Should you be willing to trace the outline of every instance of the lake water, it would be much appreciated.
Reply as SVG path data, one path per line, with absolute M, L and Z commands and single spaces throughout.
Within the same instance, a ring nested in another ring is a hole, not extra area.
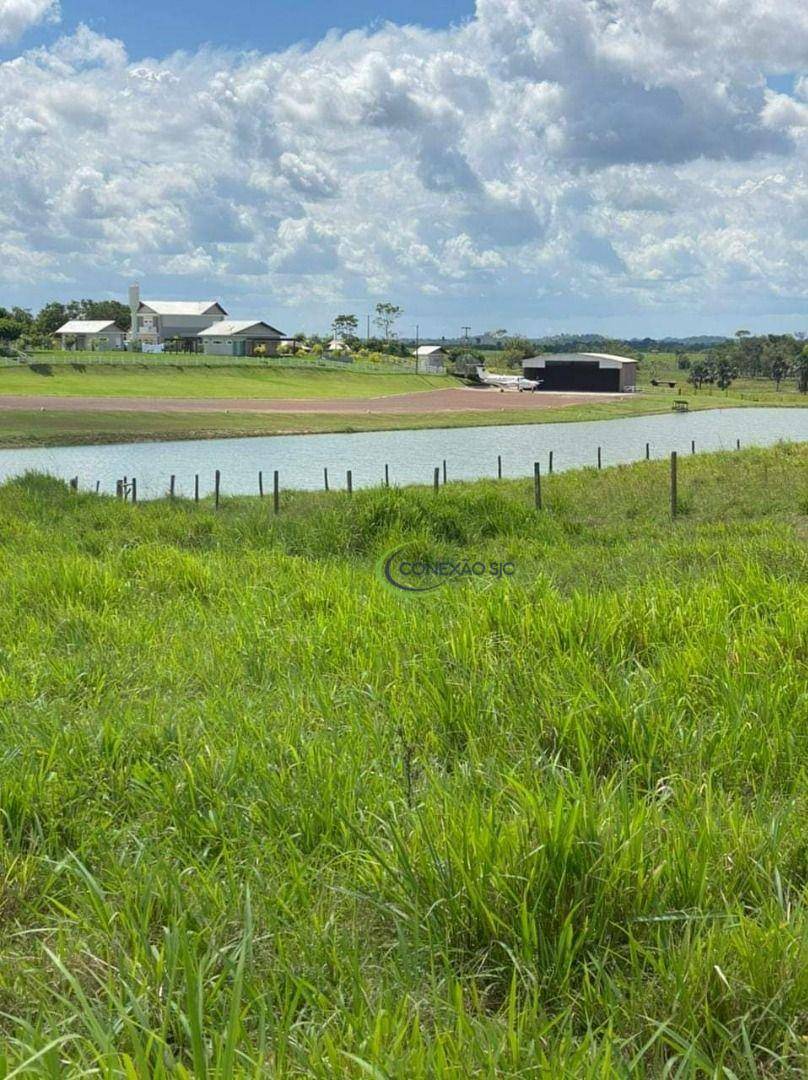
M 546 470 L 549 452 L 553 450 L 555 471 L 597 464 L 597 446 L 601 447 L 604 466 L 643 459 L 648 441 L 652 458 L 667 456 L 673 449 L 687 455 L 695 439 L 697 452 L 734 448 L 739 437 L 743 446 L 765 446 L 781 441 L 808 440 L 808 408 L 747 408 L 637 417 L 616 420 L 403 431 L 242 438 L 0 450 L 0 480 L 33 470 L 67 479 L 78 475 L 80 488 L 114 492 L 117 478 L 137 476 L 139 498 L 159 497 L 167 491 L 170 474 L 176 474 L 178 494 L 192 495 L 195 474 L 199 473 L 201 493 L 212 492 L 214 469 L 221 470 L 222 494 L 256 494 L 258 471 L 263 470 L 265 491 L 271 490 L 273 469 L 279 470 L 281 488 L 318 489 L 323 487 L 323 468 L 328 468 L 331 489 L 345 487 L 347 469 L 352 469 L 354 487 L 379 485 L 388 463 L 391 484 L 432 483 L 434 468 L 446 460 L 449 480 L 496 476 L 498 454 L 502 457 L 503 476 L 531 476 L 535 460 Z

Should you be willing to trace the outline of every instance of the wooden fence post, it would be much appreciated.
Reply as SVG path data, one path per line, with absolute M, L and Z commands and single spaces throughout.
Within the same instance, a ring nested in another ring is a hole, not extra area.
M 498 455 L 497 460 L 497 478 L 502 480 L 502 460 L 501 455 Z
M 347 491 L 350 496 L 353 492 L 352 477 L 352 471 L 347 469 L 347 478 L 346 476 L 347 484 Z
M 540 462 L 534 462 L 534 495 L 535 507 L 540 510 L 542 507 L 541 483 Z
M 200 502 L 199 501 L 199 474 L 195 474 L 194 493 L 194 498 L 196 503 Z
M 600 470 L 602 466 L 602 448 L 598 445 L 597 452 L 597 466 Z
M 131 479 L 131 492 L 133 506 L 137 504 L 137 479 L 133 476 Z
M 434 491 L 436 494 L 439 490 L 440 478 L 440 471 L 439 467 L 434 467 L 434 474 L 433 483 Z
M 672 450 L 670 460 L 670 496 L 671 516 L 676 517 L 678 508 L 677 463 L 677 452 Z
M 389 488 L 389 466 L 386 462 L 385 467 L 385 487 Z
M 446 459 L 443 459 L 442 465 L 443 475 L 443 483 L 446 484 L 447 480 L 447 464 Z
M 650 443 L 646 442 L 645 447 L 645 454 L 646 460 L 650 460 Z
M 78 476 L 69 479 L 69 487 L 72 492 L 77 492 L 78 488 Z
M 170 477 L 170 497 L 172 500 L 175 496 L 175 476 L 173 473 Z
M 263 499 L 264 495 L 263 484 L 263 475 L 261 470 L 259 470 L 258 475 L 258 482 L 259 498 Z
M 548 474 L 551 475 L 553 474 L 553 463 L 554 453 L 551 449 L 549 452 L 548 469 Z
M 279 513 L 280 507 L 279 471 L 274 469 L 273 478 L 273 507 L 275 515 Z
M 215 506 L 218 510 L 220 501 L 220 472 L 217 468 L 215 471 L 214 488 Z
M 740 450 L 740 438 L 736 439 L 736 449 L 739 450 Z
M 695 440 L 691 440 L 691 454 L 694 455 L 696 454 Z
M 116 482 L 116 498 L 121 499 L 123 495 L 123 482 L 120 478 Z
M 325 492 L 329 492 L 328 468 L 324 466 L 323 474 L 324 472 L 324 488 Z

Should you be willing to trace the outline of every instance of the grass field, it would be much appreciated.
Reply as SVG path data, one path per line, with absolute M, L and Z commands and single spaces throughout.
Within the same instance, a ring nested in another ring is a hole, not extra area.
M 0 395 L 104 396 L 218 398 L 341 398 L 382 396 L 447 386 L 447 377 L 382 372 L 357 373 L 346 370 L 308 370 L 243 366 L 202 368 L 195 366 L 164 368 L 145 361 L 139 366 L 103 366 L 69 367 L 43 364 L 0 369 Z
M 224 500 L 221 509 L 165 501 L 134 507 L 31 476 L 0 488 L 0 702 L 0 834 L 3 874 L 0 973 L 0 1076 L 421 1078 L 444 1077 L 802 1077 L 808 1066 L 808 796 L 808 445 L 683 459 L 680 465 L 681 517 L 669 521 L 665 463 L 567 473 L 544 480 L 545 511 L 533 510 L 531 485 L 520 481 L 325 495 L 286 494 L 278 518 L 256 499 Z M 378 557 L 405 542 L 415 557 L 514 560 L 513 580 L 473 580 L 410 599 L 381 583 Z

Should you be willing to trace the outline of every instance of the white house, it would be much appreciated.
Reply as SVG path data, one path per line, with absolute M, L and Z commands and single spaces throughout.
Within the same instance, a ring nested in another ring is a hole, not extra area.
M 350 347 L 341 339 L 334 337 L 325 347 L 327 352 L 334 353 L 350 353 Z
M 141 300 L 139 285 L 134 283 L 129 289 L 129 300 L 132 322 L 129 338 L 130 343 L 154 345 L 173 339 L 194 339 L 201 331 L 227 318 L 227 311 L 216 301 L 173 301 Z
M 416 358 L 418 368 L 420 372 L 435 373 L 443 373 L 445 370 L 445 365 L 449 357 L 442 347 L 433 345 L 424 345 L 418 347 L 413 354 Z
M 200 331 L 197 336 L 202 343 L 203 352 L 208 355 L 239 356 L 253 356 L 260 345 L 265 351 L 264 355 L 275 355 L 281 343 L 286 340 L 282 332 L 262 321 L 256 320 L 235 321 L 222 320 Z
M 83 351 L 95 349 L 104 350 L 115 350 L 123 348 L 126 335 L 113 321 L 97 320 L 69 320 L 55 332 L 61 338 L 61 349 L 74 349 L 78 351 Z

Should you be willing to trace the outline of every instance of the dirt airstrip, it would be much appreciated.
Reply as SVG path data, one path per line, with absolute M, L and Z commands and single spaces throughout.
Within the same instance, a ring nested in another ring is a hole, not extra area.
M 253 413 L 400 414 L 479 411 L 542 410 L 607 400 L 618 400 L 629 395 L 595 393 L 589 394 L 500 391 L 486 388 L 448 388 L 371 398 L 295 399 L 289 398 L 203 398 L 96 396 L 62 396 L 18 395 L 0 396 L 0 411 L 119 412 L 152 413 L 203 413 L 224 412 Z

